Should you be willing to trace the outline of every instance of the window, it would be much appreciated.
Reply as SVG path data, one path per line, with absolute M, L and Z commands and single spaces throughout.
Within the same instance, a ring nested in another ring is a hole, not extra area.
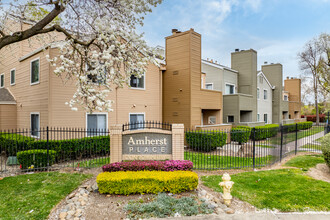
M 145 87 L 145 75 L 143 74 L 139 79 L 137 76 L 133 75 L 131 75 L 130 82 L 131 89 L 132 88 L 144 89 Z
M 40 128 L 40 114 L 38 113 L 31 113 L 31 136 L 38 137 L 40 136 L 40 132 L 39 134 Z
M 226 84 L 226 92 L 225 90 L 226 94 L 234 94 L 235 92 L 235 85 L 230 84 Z
M 267 90 L 264 90 L 264 100 L 267 100 L 268 97 Z
M 14 69 L 13 68 L 10 72 L 10 85 L 15 85 L 15 74 L 16 70 Z
M 101 84 L 105 84 L 106 82 L 107 71 L 105 67 L 104 67 L 102 72 L 101 73 L 97 75 L 89 74 L 87 76 L 90 81 L 94 83 Z M 87 64 L 86 67 L 87 71 L 89 71 L 93 69 L 95 67 L 91 67 L 93 66 Z
M 261 121 L 260 120 L 260 114 L 257 114 L 257 122 Z
M 206 89 L 213 90 L 213 83 L 206 83 L 205 86 Z
M 288 96 L 286 95 L 284 95 L 284 101 L 288 101 Z
M 4 74 L 1 74 L 0 77 L 0 88 L 3 88 L 4 86 Z
M 103 113 L 96 113 L 92 114 L 87 114 L 87 136 L 90 136 L 101 135 L 101 132 L 104 132 L 107 128 L 107 114 Z
M 234 116 L 228 116 L 227 121 L 229 123 L 233 123 L 234 121 Z
M 267 125 L 268 121 L 268 115 L 266 114 L 264 114 L 264 121 Z
M 39 57 L 38 59 L 31 61 L 31 85 L 39 83 L 40 69 L 40 62 Z
M 261 89 L 257 88 L 257 99 L 260 99 L 260 90 Z
M 131 123 L 130 128 L 131 130 L 138 129 L 144 128 L 143 127 L 143 123 L 145 119 L 145 117 L 144 113 L 133 113 L 129 115 L 130 125 Z
M 216 116 L 209 116 L 208 120 L 208 124 L 216 124 Z
M 202 73 L 201 76 L 201 88 L 204 89 L 205 88 L 204 85 L 204 81 L 205 75 L 204 77 Z
M 263 84 L 263 77 L 261 76 L 259 76 L 259 83 L 262 84 Z

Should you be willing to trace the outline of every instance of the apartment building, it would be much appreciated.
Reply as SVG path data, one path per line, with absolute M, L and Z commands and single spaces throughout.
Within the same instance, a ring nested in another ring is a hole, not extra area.
M 283 83 L 283 68 L 282 64 L 278 63 L 274 64 L 274 63 L 269 64 L 268 65 L 266 61 L 261 67 L 264 74 L 267 78 L 270 83 L 275 87 L 273 91 L 272 100 L 273 98 L 272 117 L 272 122 L 275 123 L 280 124 L 284 120 L 289 119 L 289 104 L 288 100 L 284 100 L 283 90 L 284 92 Z
M 273 112 L 272 114 L 273 108 L 273 91 L 276 87 L 270 84 L 270 83 L 262 71 L 259 71 L 257 75 L 257 121 L 259 122 L 261 121 L 266 123 L 264 124 L 271 124 L 273 123 L 272 118 Z
M 221 125 L 223 121 L 222 118 L 222 109 L 223 103 L 221 91 L 210 90 L 203 88 L 201 80 L 203 76 L 201 69 L 202 64 L 201 55 L 201 35 L 193 30 L 193 29 L 183 32 L 173 29 L 171 36 L 166 37 L 165 58 L 166 56 L 166 69 L 163 75 L 163 120 L 172 123 L 184 123 L 186 128 L 193 128 L 211 125 Z
M 227 128 L 229 124 L 246 124 L 252 126 L 268 123 L 279 123 L 286 111 L 286 118 L 300 116 L 298 105 L 300 98 L 300 89 L 295 89 L 300 81 L 294 80 L 287 82 L 285 89 L 290 91 L 286 96 L 282 94 L 283 86 L 275 83 L 282 82 L 282 65 L 264 65 L 261 72 L 257 72 L 257 53 L 254 49 L 246 50 L 236 50 L 231 55 L 231 68 L 224 66 L 210 60 L 201 60 L 201 35 L 192 29 L 184 32 L 173 29 L 171 35 L 165 38 L 166 48 L 157 47 L 160 58 L 165 57 L 159 65 L 150 64 L 141 79 L 131 75 L 130 83 L 122 88 L 114 87 L 108 98 L 114 101 L 113 112 L 99 112 L 89 113 L 81 109 L 73 111 L 64 103 L 70 100 L 76 89 L 75 82 L 71 80 L 66 80 L 54 75 L 54 67 L 46 60 L 46 56 L 52 58 L 58 55 L 58 48 L 49 45 L 50 40 L 45 36 L 43 43 L 34 38 L 11 45 L 2 49 L 0 59 L 0 129 L 31 128 L 35 131 L 44 126 L 59 127 L 75 127 L 91 129 L 106 129 L 112 124 L 121 124 L 129 122 L 146 121 L 162 121 L 172 123 L 183 123 L 186 128 Z M 20 23 L 13 21 L 12 25 L 19 30 L 27 28 L 31 23 Z M 285 97 L 292 97 L 292 105 L 293 111 L 289 113 L 289 101 L 284 101 Z M 65 37 L 53 32 L 59 41 Z
M 203 73 L 202 80 L 204 88 L 223 92 L 223 114 L 224 122 L 228 123 L 253 126 L 274 123 L 293 123 L 292 119 L 296 119 L 300 118 L 300 80 L 296 79 L 288 79 L 284 81 L 284 88 L 283 85 L 283 68 L 281 64 L 266 64 L 262 65 L 262 71 L 257 71 L 257 53 L 254 49 L 244 50 L 237 49 L 231 55 L 231 68 L 222 65 L 209 59 L 202 61 L 202 71 Z M 293 99 L 288 98 L 292 92 Z
M 0 129 L 32 128 L 32 135 L 37 136 L 36 130 L 46 126 L 55 127 L 75 127 L 91 129 L 106 129 L 112 124 L 121 124 L 129 122 L 146 121 L 163 121 L 173 123 L 184 123 L 186 128 L 202 127 L 206 125 L 217 125 L 222 124 L 222 91 L 212 91 L 201 88 L 201 36 L 192 29 L 185 32 L 174 30 L 171 36 L 166 37 L 166 66 L 162 59 L 160 65 L 150 64 L 142 77 L 138 78 L 131 76 L 130 84 L 121 88 L 114 87 L 108 98 L 114 101 L 113 112 L 99 112 L 89 113 L 81 109 L 73 111 L 64 103 L 70 100 L 76 89 L 75 82 L 53 75 L 54 67 L 46 60 L 46 56 L 52 58 L 59 55 L 59 50 L 54 46 L 50 46 L 49 41 L 42 44 L 38 43 L 36 38 L 14 44 L 3 48 L 0 60 Z M 23 30 L 32 24 L 9 21 L 16 25 L 17 30 Z M 155 48 L 161 52 L 163 48 Z M 64 39 L 60 35 L 58 39 Z
M 284 89 L 285 93 L 283 93 L 283 98 L 285 102 L 286 99 L 289 103 L 289 119 L 300 119 L 301 117 L 301 105 L 302 107 L 301 98 L 301 79 L 296 78 L 292 77 L 291 78 L 287 77 L 284 81 Z
M 224 92 L 223 93 L 223 113 L 224 123 L 238 124 L 242 124 L 254 126 L 263 124 L 263 122 L 257 122 L 257 53 L 254 49 L 246 50 L 242 50 L 236 49 L 231 55 L 231 68 L 222 65 L 212 60 L 202 60 L 202 71 L 205 75 L 205 88 Z
M 70 100 L 76 90 L 75 81 L 66 80 L 57 76 L 53 73 L 54 69 L 46 59 L 47 54 L 51 58 L 57 56 L 59 52 L 56 47 L 51 47 L 47 44 L 38 44 L 36 39 L 33 38 L 28 41 L 23 41 L 6 47 L 2 49 L 0 59 L 1 89 L 0 87 L 0 129 L 30 128 L 37 130 L 42 127 L 48 126 L 55 127 L 75 127 L 93 129 L 106 129 L 111 124 L 116 124 L 148 120 L 153 121 L 162 121 L 162 72 L 164 69 L 164 65 L 158 65 L 150 64 L 146 72 L 140 79 L 131 75 L 130 85 L 123 88 L 118 88 L 114 87 L 108 98 L 114 101 L 113 108 L 114 112 L 97 112 L 90 114 L 81 109 L 76 112 L 71 110 L 65 103 Z M 24 23 L 20 24 L 17 23 L 17 29 L 26 28 L 29 24 Z

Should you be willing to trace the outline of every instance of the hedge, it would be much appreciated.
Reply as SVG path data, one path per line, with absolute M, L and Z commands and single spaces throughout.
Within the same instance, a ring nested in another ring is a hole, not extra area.
M 240 144 L 248 142 L 249 139 L 251 134 L 251 127 L 245 126 L 238 126 L 236 127 L 231 129 L 231 133 L 230 131 L 231 137 L 231 141 L 235 141 L 239 143 Z
M 192 190 L 197 188 L 198 182 L 198 175 L 191 171 L 175 171 L 171 172 L 161 171 L 121 171 L 117 172 L 104 172 L 99 174 L 96 179 L 98 189 L 101 194 L 109 193 L 110 194 L 116 194 L 127 195 L 132 194 L 151 193 L 155 194 L 161 192 L 180 193 L 186 191 Z
M 64 158 L 65 159 L 78 159 L 88 157 L 92 155 L 102 155 L 110 153 L 110 136 L 94 136 L 92 137 L 88 137 L 79 139 L 59 140 L 49 140 L 49 149 L 54 150 L 58 153 L 58 159 Z M 31 142 L 29 147 L 32 149 L 47 149 L 47 140 L 41 140 L 39 141 Z
M 221 147 L 225 145 L 226 143 L 227 138 L 227 134 L 225 132 L 215 131 L 190 131 L 185 133 L 185 135 L 188 146 L 194 150 L 198 151 L 209 152 L 215 150 L 216 150 L 217 147 Z
M 262 140 L 273 137 L 277 135 L 279 129 L 279 125 L 275 124 L 268 124 L 264 126 L 256 126 L 255 129 L 255 140 Z M 253 136 L 252 132 L 251 134 L 251 138 Z
M 330 168 L 330 133 L 326 135 L 322 138 L 321 142 L 322 146 L 322 151 L 324 158 L 325 161 L 328 167 Z
M 18 134 L 4 133 L 0 133 L 0 148 L 5 152 L 7 156 L 16 156 L 17 152 L 19 151 L 26 150 L 30 149 L 28 145 L 36 139 L 26 136 L 25 136 Z
M 29 150 L 25 151 L 21 151 L 17 153 L 17 157 L 18 161 L 21 166 L 22 169 L 33 169 L 47 167 L 47 150 Z M 57 151 L 49 150 L 48 152 L 49 164 L 50 166 L 55 162 L 56 152 Z
M 58 140 L 49 140 L 49 150 L 55 150 L 58 154 L 58 159 L 64 158 L 67 159 L 77 159 L 91 156 L 92 155 L 102 155 L 110 153 L 110 136 L 94 136 L 92 137 L 87 137 L 78 139 Z M 1 149 L 5 150 L 7 156 L 16 156 L 17 152 L 24 150 L 41 149 L 47 149 L 47 140 L 36 140 L 30 137 L 17 134 L 12 134 L 4 133 L 0 135 L 0 143 Z
M 175 171 L 179 170 L 186 171 L 191 171 L 193 167 L 193 163 L 191 161 L 187 160 L 169 160 L 165 161 L 137 161 L 119 162 L 108 164 L 103 166 L 102 168 L 103 172 L 107 172 L 128 171 L 138 171 L 147 170 L 151 171 L 155 170 L 164 171 Z
M 298 122 L 297 124 L 297 128 L 298 132 L 300 130 L 304 130 L 309 129 L 313 126 L 313 122 Z M 296 123 L 293 123 L 284 125 L 283 126 L 287 132 L 292 132 L 296 131 Z

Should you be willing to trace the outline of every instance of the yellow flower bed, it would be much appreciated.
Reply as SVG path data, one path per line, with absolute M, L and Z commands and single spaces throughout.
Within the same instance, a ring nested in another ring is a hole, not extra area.
M 99 192 L 103 194 L 107 193 L 112 194 L 119 194 L 126 195 L 140 193 L 153 193 L 155 194 L 161 192 L 179 193 L 197 188 L 198 182 L 198 176 L 196 173 L 189 171 L 174 171 L 170 172 L 162 171 L 120 171 L 118 172 L 106 172 L 100 173 L 97 177 L 96 181 L 98 185 Z

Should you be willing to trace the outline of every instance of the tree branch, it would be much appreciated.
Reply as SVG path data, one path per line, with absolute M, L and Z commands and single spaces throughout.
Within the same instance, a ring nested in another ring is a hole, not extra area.
M 65 10 L 65 8 L 63 5 L 55 4 L 55 6 L 53 10 L 42 19 L 33 26 L 30 28 L 24 31 L 20 31 L 16 32 L 11 35 L 5 35 L 1 38 L 0 39 L 0 49 L 8 45 L 24 40 L 36 35 L 43 33 L 48 33 L 51 28 L 44 29 L 47 25 L 53 21 L 59 14 Z

